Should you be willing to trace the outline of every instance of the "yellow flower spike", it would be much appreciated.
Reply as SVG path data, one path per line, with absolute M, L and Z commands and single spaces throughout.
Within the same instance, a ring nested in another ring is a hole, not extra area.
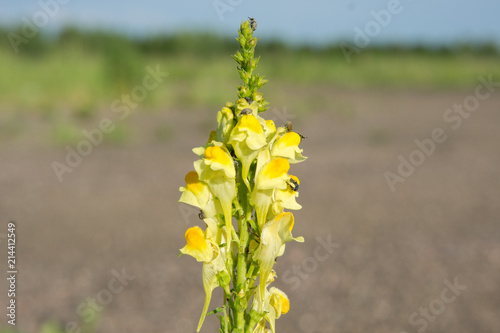
M 287 212 L 279 215 L 264 225 L 261 232 L 261 243 L 252 257 L 260 263 L 260 281 L 267 281 L 268 278 L 274 264 L 275 260 L 283 251 L 282 246 L 287 242 L 293 240 L 300 242 L 304 241 L 303 237 L 293 238 L 291 231 L 293 227 L 294 220 L 293 213 Z M 262 294 L 264 295 L 265 283 L 260 283 L 259 287 Z
M 257 157 L 259 150 L 267 144 L 266 138 L 262 126 L 257 118 L 252 114 L 247 115 L 242 115 L 236 126 L 233 129 L 230 136 L 230 142 L 234 149 L 235 154 L 242 163 L 242 177 L 248 189 L 250 189 L 250 186 L 248 178 L 248 173 L 253 160 Z
M 195 258 L 199 262 L 210 262 L 213 257 L 213 251 L 212 242 L 208 238 L 210 237 L 209 233 L 204 232 L 197 225 L 186 230 L 185 237 L 187 244 L 179 251 L 183 254 L 187 254 Z
M 199 175 L 201 180 L 206 182 L 214 196 L 218 198 L 220 202 L 224 216 L 226 229 L 226 240 L 229 247 L 231 244 L 232 218 L 232 202 L 236 195 L 235 170 L 232 158 L 225 148 L 216 145 L 211 147 L 207 147 L 204 154 L 206 158 L 194 162 L 194 168 Z
M 276 258 L 283 254 L 287 243 L 292 240 L 303 242 L 303 237 L 292 237 L 294 222 L 293 214 L 283 210 L 301 208 L 296 200 L 298 196 L 299 180 L 294 176 L 289 175 L 290 164 L 300 162 L 305 159 L 299 146 L 302 137 L 293 131 L 291 123 L 279 128 L 273 122 L 258 115 L 267 109 L 269 104 L 258 90 L 268 81 L 255 72 L 259 59 L 254 57 L 255 45 L 259 39 L 252 34 L 258 27 L 254 17 L 241 23 L 237 39 L 241 48 L 233 57 L 238 64 L 238 70 L 242 83 L 237 89 L 238 100 L 234 103 L 226 103 L 217 113 L 217 129 L 211 132 L 206 144 L 192 150 L 200 157 L 194 163 L 194 170 L 185 175 L 186 185 L 179 189 L 183 192 L 179 201 L 201 208 L 203 213 L 198 215 L 206 224 L 206 228 L 192 227 L 185 232 L 186 243 L 180 254 L 189 254 L 203 263 L 202 274 L 205 299 L 197 330 L 201 329 L 209 309 L 213 290 L 217 287 L 223 288 L 224 303 L 213 312 L 220 312 L 221 332 L 275 333 L 275 320 L 289 311 L 290 301 L 282 291 L 269 287 L 277 277 L 273 268 Z M 237 220 L 238 228 L 233 225 L 233 219 Z
M 211 169 L 216 170 L 223 170 L 225 174 L 228 178 L 235 178 L 235 171 L 233 161 L 229 153 L 218 146 L 214 146 L 212 147 L 207 147 L 204 154 L 206 160 L 205 160 L 208 165 L 211 165 Z
M 298 163 L 303 161 L 308 158 L 301 154 L 303 150 L 298 147 L 301 141 L 300 135 L 294 132 L 286 132 L 274 142 L 271 151 L 271 155 L 275 157 L 280 157 L 287 158 L 290 163 Z

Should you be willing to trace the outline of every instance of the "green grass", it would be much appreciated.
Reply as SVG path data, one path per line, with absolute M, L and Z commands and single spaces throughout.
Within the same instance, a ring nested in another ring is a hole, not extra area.
M 235 63 L 230 54 L 171 53 L 163 55 L 135 52 L 123 47 L 123 52 L 92 52 L 74 47 L 60 47 L 36 56 L 16 55 L 7 49 L 0 49 L 0 117 L 2 121 L 0 138 L 15 138 L 27 132 L 26 119 L 41 119 L 50 133 L 43 139 L 56 145 L 74 144 L 83 139 L 81 129 L 95 124 L 100 117 L 111 112 L 113 103 L 125 94 L 129 94 L 135 86 L 142 85 L 146 65 L 170 73 L 157 88 L 149 91 L 146 98 L 131 112 L 164 112 L 168 110 L 219 109 L 228 101 L 234 101 L 236 97 L 236 85 L 240 82 Z M 271 107 L 286 106 L 293 114 L 318 109 L 339 109 L 342 117 L 349 118 L 354 115 L 351 105 L 338 105 L 329 92 L 334 88 L 352 89 L 471 90 L 478 84 L 478 77 L 492 75 L 495 80 L 500 80 L 500 58 L 495 54 L 454 53 L 440 54 L 409 52 L 378 52 L 367 50 L 353 57 L 349 64 L 339 51 L 268 51 L 263 54 L 257 71 L 271 82 L 262 89 Z M 108 144 L 125 144 L 130 142 L 133 132 L 132 127 L 124 123 L 105 138 Z M 170 133 L 169 128 L 159 128 L 153 135 L 161 140 L 168 140 Z M 378 135 L 374 135 L 373 141 L 379 140 Z
M 37 58 L 19 57 L 7 52 L 0 53 L 0 106 L 18 111 L 51 113 L 69 112 L 81 117 L 91 116 L 96 108 L 109 108 L 112 102 L 123 93 L 129 93 L 134 86 L 142 84 L 142 77 L 146 76 L 145 66 L 155 67 L 158 63 L 162 70 L 170 73 L 160 87 L 149 93 L 147 99 L 140 104 L 148 108 L 198 108 L 202 107 L 217 108 L 235 97 L 235 86 L 239 81 L 232 55 L 204 57 L 197 54 L 162 56 L 136 56 L 138 64 L 118 64 L 117 70 L 111 71 L 109 67 L 114 65 L 103 56 L 65 50 L 58 50 Z M 281 94 L 280 87 L 289 86 L 301 87 L 330 86 L 349 88 L 446 89 L 463 89 L 476 85 L 478 75 L 490 75 L 500 78 L 500 60 L 494 56 L 451 55 L 381 54 L 368 52 L 355 55 L 350 65 L 340 54 L 293 52 L 267 54 L 261 59 L 258 71 L 271 81 L 272 85 L 266 86 L 267 99 L 271 101 Z M 126 84 L 120 84 L 110 76 L 119 71 L 133 71 Z

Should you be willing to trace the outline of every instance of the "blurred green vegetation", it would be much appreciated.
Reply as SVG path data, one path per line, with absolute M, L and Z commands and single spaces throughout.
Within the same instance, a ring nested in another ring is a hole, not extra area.
M 14 47 L 11 43 L 13 33 L 23 37 L 22 28 L 0 28 L 0 77 L 0 140 L 18 138 L 34 129 L 41 132 L 43 139 L 57 145 L 74 144 L 82 139 L 81 129 L 95 125 L 95 120 L 116 106 L 124 105 L 123 96 L 142 88 L 144 100 L 135 101 L 142 112 L 203 109 L 216 110 L 236 97 L 236 87 L 240 80 L 232 55 L 237 51 L 238 45 L 235 39 L 207 33 L 183 33 L 145 37 L 128 37 L 114 32 L 88 31 L 69 27 L 54 35 L 39 33 Z M 437 48 L 391 46 L 363 48 L 359 54 L 353 53 L 349 63 L 338 43 L 321 47 L 292 46 L 277 40 L 267 40 L 263 35 L 256 49 L 261 58 L 257 71 L 271 82 L 262 89 L 271 107 L 293 106 L 294 113 L 320 109 L 341 111 L 344 118 L 353 117 L 351 107 L 336 99 L 332 92 L 334 88 L 347 89 L 426 90 L 473 89 L 478 82 L 478 75 L 500 77 L 500 59 L 498 50 L 493 44 L 465 45 Z M 127 144 L 133 131 L 129 119 L 124 119 L 116 129 L 106 137 L 105 142 L 113 144 Z M 169 73 L 155 89 L 144 89 L 144 79 L 149 72 L 146 68 Z M 171 139 L 172 128 L 159 126 L 152 135 L 160 142 Z M 44 126 L 34 125 L 28 130 L 27 117 L 41 119 Z M 373 133 L 373 142 L 383 140 L 383 134 Z
M 111 32 L 85 31 L 67 27 L 56 36 L 46 36 L 41 33 L 18 45 L 20 51 L 16 54 L 7 37 L 9 32 L 16 32 L 22 36 L 20 29 L 3 28 L 0 32 L 5 38 L 0 43 L 0 106 L 21 111 L 37 111 L 43 114 L 70 110 L 79 117 L 91 117 L 96 108 L 108 108 L 112 101 L 141 83 L 147 73 L 144 67 L 160 68 L 170 74 L 159 87 L 149 92 L 141 106 L 148 108 L 217 108 L 236 95 L 235 86 L 239 81 L 231 55 L 237 50 L 237 41 L 206 33 L 182 33 L 174 35 L 161 35 L 144 38 L 131 38 Z M 352 54 L 352 61 L 348 63 L 340 47 L 336 45 L 318 48 L 299 46 L 292 47 L 279 41 L 262 39 L 257 49 L 262 58 L 257 71 L 273 83 L 263 88 L 268 100 L 272 102 L 274 98 L 283 98 L 283 89 L 290 87 L 309 89 L 319 86 L 329 86 L 345 88 L 450 89 L 473 87 L 479 75 L 500 76 L 500 63 L 498 50 L 492 44 L 476 45 L 458 45 L 452 48 L 435 48 L 390 46 L 364 49 L 358 54 Z M 319 105 L 328 103 L 328 99 L 321 101 L 321 93 L 313 98 Z M 303 103 L 309 105 L 311 101 L 307 100 Z

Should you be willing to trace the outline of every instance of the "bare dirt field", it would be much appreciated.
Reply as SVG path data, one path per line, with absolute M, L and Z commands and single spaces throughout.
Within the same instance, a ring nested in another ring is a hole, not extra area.
M 292 167 L 291 172 L 301 179 L 299 203 L 304 207 L 295 213 L 294 235 L 305 237 L 306 242 L 287 245 L 287 253 L 277 261 L 278 280 L 274 284 L 286 292 L 291 300 L 291 310 L 277 321 L 277 332 L 409 332 L 500 332 L 500 94 L 495 92 L 466 117 L 450 113 L 446 121 L 443 116 L 453 104 L 473 101 L 474 90 L 457 92 L 353 91 L 325 88 L 323 92 L 336 101 L 329 110 L 294 110 L 293 104 L 286 107 L 296 130 L 307 137 L 302 144 L 307 161 Z M 204 299 L 201 277 L 201 265 L 188 255 L 177 259 L 178 249 L 185 245 L 185 229 L 201 222 L 194 211 L 177 203 L 185 177 L 196 157 L 190 150 L 205 143 L 209 130 L 215 126 L 215 110 L 181 111 L 170 110 L 160 113 L 138 111 L 131 117 L 132 129 L 140 140 L 124 146 L 100 145 L 59 182 L 51 166 L 54 160 L 64 163 L 66 149 L 38 142 L 36 135 L 0 145 L 0 217 L 3 248 L 8 220 L 17 222 L 17 328 L 23 332 L 36 332 L 46 320 L 56 320 L 69 332 L 76 332 L 95 317 L 100 317 L 98 332 L 195 332 Z M 151 125 L 167 123 L 172 132 L 169 140 L 157 141 L 146 139 Z M 384 175 L 387 171 L 398 174 L 398 166 L 404 174 L 392 191 Z M 217 318 L 209 316 L 201 332 L 217 332 Z M 275 119 L 281 126 L 280 113 L 270 110 L 263 116 Z M 3 278 L 0 284 L 4 311 L 7 285 Z M 419 152 L 415 139 L 427 143 L 427 154 Z M 221 292 L 215 291 L 211 307 L 221 304 Z M 404 167 L 399 156 L 420 165 Z M 440 142 L 429 143 L 436 128 Z M 2 253 L 2 268 L 7 260 Z

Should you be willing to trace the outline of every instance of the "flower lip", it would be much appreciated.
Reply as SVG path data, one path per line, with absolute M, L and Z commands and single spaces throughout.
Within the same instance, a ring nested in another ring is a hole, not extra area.
M 205 158 L 212 161 L 217 162 L 223 165 L 232 165 L 232 162 L 230 157 L 223 149 L 218 146 L 215 146 L 211 147 L 207 147 L 205 151 Z
M 203 232 L 198 226 L 188 228 L 185 234 L 185 238 L 189 246 L 195 249 L 203 250 L 207 245 Z
M 295 132 L 287 132 L 279 139 L 280 143 L 282 143 L 287 146 L 297 146 L 300 144 L 301 140 L 301 139 L 300 135 Z
M 263 172 L 269 176 L 271 178 L 277 178 L 282 176 L 282 175 L 287 173 L 290 167 L 290 165 L 287 159 L 283 158 L 275 158 L 274 160 L 270 161 Z
M 288 299 L 280 295 L 281 303 L 281 314 L 285 314 L 289 311 L 290 307 L 290 303 Z
M 262 127 L 260 123 L 254 115 L 250 114 L 246 114 L 241 117 L 240 123 L 240 127 L 242 128 L 246 128 L 251 131 L 257 133 L 263 133 L 263 131 Z

